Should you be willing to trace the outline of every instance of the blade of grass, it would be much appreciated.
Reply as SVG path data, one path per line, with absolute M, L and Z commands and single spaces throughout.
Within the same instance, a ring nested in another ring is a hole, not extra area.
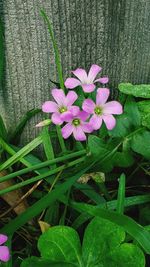
M 53 160 L 55 157 L 53 148 L 50 135 L 49 130 L 49 126 L 45 126 L 42 131 L 41 135 L 43 143 L 45 153 L 48 160 Z M 53 169 L 57 167 L 56 163 L 55 163 L 50 167 Z
M 16 127 L 14 131 L 15 132 L 9 133 L 8 132 L 9 138 L 10 143 L 17 144 L 19 142 L 20 138 L 21 135 L 23 131 L 26 124 L 32 117 L 42 111 L 40 110 L 42 109 L 31 109 L 33 110 L 29 110 L 22 118 L 19 123 Z
M 119 214 L 113 211 L 111 211 L 99 208 L 100 207 L 95 207 L 91 205 L 85 204 L 81 204 L 75 203 L 71 205 L 76 209 L 77 209 L 81 212 L 85 212 L 93 216 L 96 216 L 109 220 L 114 223 L 124 228 L 124 230 L 136 240 L 141 246 L 147 254 L 150 254 L 150 234 L 145 228 L 138 224 L 132 219 L 129 217 L 125 215 Z
M 0 114 L 0 137 L 4 139 L 6 142 L 8 138 L 7 134 L 7 131 L 3 120 Z
M 150 195 L 140 195 L 138 196 L 134 196 L 125 198 L 124 207 L 131 207 L 136 205 L 140 205 L 145 203 L 149 203 L 150 201 Z M 72 227 L 76 229 L 78 228 L 83 224 L 89 220 L 92 216 L 92 215 L 86 213 L 82 213 L 76 218 L 77 219 L 73 222 Z M 115 210 L 117 206 L 117 200 L 113 200 L 105 203 L 99 204 L 98 207 L 105 209 L 111 210 Z M 71 207 L 71 202 L 70 205 Z
M 29 143 L 21 149 L 10 158 L 6 161 L 0 166 L 0 171 L 1 171 L 8 168 L 21 159 L 42 143 L 42 141 L 41 136 L 40 136 L 36 138 Z M 4 145 L 3 139 L 1 137 L 0 140 L 0 145 Z
M 119 214 L 123 214 L 124 213 L 124 209 L 125 195 L 125 178 L 126 180 L 125 174 L 121 174 L 120 178 L 119 179 L 119 186 L 118 191 L 117 206 L 116 210 Z
M 41 15 L 44 19 L 47 25 L 50 36 L 53 46 L 55 57 L 55 61 L 58 73 L 59 80 L 60 86 L 64 91 L 64 82 L 63 78 L 62 67 L 61 63 L 60 56 L 57 44 L 55 39 L 53 30 L 49 19 L 44 10 L 41 10 Z M 58 125 L 57 124 L 56 128 L 59 141 L 61 148 L 64 153 L 66 153 L 66 149 L 64 140 L 61 133 L 60 126 Z
M 63 165 L 55 169 L 49 171 L 45 173 L 32 178 L 27 179 L 27 180 L 14 185 L 4 189 L 0 190 L 0 196 L 12 191 L 16 190 L 32 183 L 36 182 L 54 174 L 63 170 L 64 169 L 71 167 L 75 165 L 84 161 L 85 161 L 85 157 L 82 157 L 82 158 L 74 160 L 74 161 L 67 163 L 69 164 Z
M 38 170 L 42 168 L 43 171 L 43 168 L 43 167 L 50 166 L 56 163 L 63 162 L 64 162 L 69 159 L 69 160 L 75 158 L 75 157 L 79 157 L 85 155 L 87 151 L 83 150 L 81 151 L 80 151 L 72 153 L 69 154 L 61 157 L 55 158 L 56 159 L 46 161 L 32 166 L 12 173 L 2 177 L 0 180 L 0 183 L 13 178 L 30 172 L 34 170 L 36 170 L 37 173 L 40 174 L 41 170 L 40 171 Z M 46 171 L 50 170 L 47 168 L 48 169 L 44 169 Z M 40 159 L 39 162 L 41 162 Z M 27 167 L 29 165 L 28 163 Z M 27 156 L 26 157 L 27 159 Z
M 58 199 L 63 198 L 64 193 L 74 184 L 77 179 L 82 175 L 90 168 L 92 164 L 91 165 L 85 168 L 71 177 L 68 178 L 67 181 L 60 185 L 45 196 L 30 207 L 24 212 L 20 215 L 16 217 L 16 218 L 12 220 L 1 229 L 1 233 L 5 233 L 9 235 L 12 234 L 29 221 L 39 214 L 50 205 Z
M 63 90 L 64 88 L 64 82 L 63 78 L 62 69 L 60 57 L 58 48 L 54 35 L 50 21 L 44 10 L 41 10 L 40 12 L 42 17 L 43 17 L 47 25 L 51 40 L 53 45 L 55 56 L 55 61 L 57 68 L 59 80 L 60 85 Z

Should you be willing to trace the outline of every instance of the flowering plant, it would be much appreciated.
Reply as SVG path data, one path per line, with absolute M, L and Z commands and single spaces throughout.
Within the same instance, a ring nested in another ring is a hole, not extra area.
M 8 239 L 8 237 L 6 235 L 0 234 L 0 261 L 5 262 L 7 262 L 9 260 L 10 256 L 8 247 L 5 245 L 4 244 Z
M 42 106 L 42 111 L 48 113 L 52 113 L 51 119 L 54 124 L 59 125 L 65 124 L 62 129 L 62 135 L 65 140 L 72 134 L 77 141 L 86 141 L 86 133 L 91 133 L 96 130 L 100 129 L 102 125 L 103 120 L 108 130 L 112 130 L 116 125 L 116 121 L 113 114 L 122 114 L 123 110 L 121 104 L 117 101 L 107 101 L 109 97 L 110 93 L 109 88 L 96 88 L 95 83 L 99 82 L 103 84 L 109 82 L 107 77 L 100 78 L 95 80 L 96 77 L 102 68 L 94 63 L 90 69 L 88 75 L 84 69 L 79 68 L 72 72 L 79 79 L 71 78 L 67 78 L 65 82 L 66 89 L 72 89 L 81 86 L 83 90 L 83 97 L 82 101 L 81 106 L 75 104 L 80 96 L 76 92 L 72 91 L 67 92 L 67 96 L 62 89 L 52 89 L 52 95 L 55 101 L 46 101 Z M 93 101 L 95 97 L 95 102 Z

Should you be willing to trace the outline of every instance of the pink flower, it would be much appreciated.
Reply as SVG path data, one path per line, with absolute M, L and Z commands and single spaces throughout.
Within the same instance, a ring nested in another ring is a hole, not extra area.
M 75 106 L 72 106 L 72 105 L 76 100 L 78 97 L 76 93 L 72 91 L 70 91 L 67 95 L 67 96 L 65 95 L 63 90 L 61 89 L 53 89 L 52 91 L 52 95 L 56 102 L 56 103 L 52 101 L 46 101 L 42 106 L 42 111 L 48 113 L 53 113 L 51 119 L 54 124 L 58 124 L 61 125 L 67 118 L 72 112 L 74 110 L 79 111 L 79 107 Z
M 97 75 L 102 69 L 101 67 L 95 64 L 93 64 L 90 69 L 88 75 L 87 74 L 85 70 L 81 68 L 79 68 L 71 72 L 79 79 L 73 78 L 67 78 L 65 82 L 65 84 L 66 88 L 71 89 L 72 89 L 80 85 L 81 86 L 82 86 L 84 92 L 90 93 L 90 92 L 94 91 L 95 87 L 95 84 L 93 83 L 99 82 L 103 84 L 106 84 L 108 81 L 109 80 L 108 77 L 106 77 L 100 78 L 95 80 L 95 79 Z
M 8 237 L 6 235 L 0 234 L 0 257 L 0 261 L 5 262 L 7 262 L 9 260 L 10 256 L 9 250 L 7 246 L 1 246 L 2 245 L 7 241 Z
M 94 130 L 93 129 L 89 123 L 85 121 L 88 119 L 89 115 L 89 114 L 84 111 L 73 111 L 71 117 L 70 115 L 70 119 L 68 116 L 68 122 L 62 129 L 62 134 L 64 139 L 67 139 L 72 133 L 74 137 L 77 141 L 84 141 L 86 140 L 86 136 L 85 133 L 90 133 Z
M 97 92 L 96 99 L 96 104 L 90 99 L 88 99 L 84 100 L 82 107 L 84 111 L 85 111 L 90 114 L 93 114 L 89 121 L 94 130 L 98 130 L 101 127 L 102 121 L 103 120 L 108 130 L 112 130 L 115 126 L 116 125 L 116 121 L 113 115 L 111 114 L 122 114 L 123 111 L 120 103 L 116 101 L 111 101 L 106 103 L 110 93 L 109 89 L 105 88 L 99 88 Z

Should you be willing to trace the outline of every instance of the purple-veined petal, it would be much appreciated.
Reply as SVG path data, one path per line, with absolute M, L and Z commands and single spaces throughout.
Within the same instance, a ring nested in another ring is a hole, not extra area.
M 9 260 L 10 256 L 9 250 L 7 246 L 1 246 L 0 249 L 0 261 L 5 262 L 7 262 Z
M 42 111 L 47 113 L 51 113 L 59 111 L 58 110 L 58 106 L 55 102 L 51 101 L 47 101 L 43 103 L 42 107 Z
M 77 116 L 77 117 L 83 121 L 86 121 L 89 117 L 89 113 L 88 113 L 84 111 L 80 111 Z
M 102 117 L 105 123 L 108 130 L 112 130 L 115 126 L 116 125 L 116 121 L 114 117 L 112 115 L 108 114 L 109 115 L 103 115 Z
M 65 104 L 68 106 L 70 106 L 77 100 L 78 96 L 74 91 L 69 91 L 66 97 Z
M 57 125 L 61 125 L 63 122 L 60 116 L 60 113 L 53 113 L 51 119 L 53 123 Z
M 83 91 L 87 93 L 93 92 L 95 88 L 95 85 L 93 84 L 82 84 Z
M 86 136 L 81 127 L 82 126 L 77 126 L 79 127 L 75 127 L 73 128 L 73 132 L 74 138 L 78 141 L 85 141 L 86 140 Z
M 99 82 L 103 84 L 104 84 L 108 83 L 109 79 L 108 77 L 103 77 L 98 79 L 97 79 L 93 82 Z
M 95 103 L 90 99 L 86 99 L 86 101 L 85 99 L 82 105 L 82 109 L 88 113 L 91 114 L 93 113 L 95 107 Z
M 66 139 L 71 135 L 73 131 L 73 127 L 72 124 L 68 123 L 61 129 L 63 130 L 61 130 L 63 138 Z
M 103 113 L 106 114 L 122 114 L 123 112 L 122 105 L 117 101 L 109 101 L 111 102 L 107 102 L 104 106 L 103 109 Z
M 73 117 L 78 115 L 80 112 L 80 108 L 77 106 L 72 106 L 67 109 L 72 113 Z
M 93 132 L 93 128 L 91 124 L 89 123 L 83 123 L 85 124 L 81 125 L 83 131 L 87 133 L 89 133 Z
M 66 111 L 66 112 L 60 114 L 60 117 L 63 122 L 68 122 L 72 121 L 73 117 L 73 115 L 70 111 Z
M 90 120 L 89 122 L 91 125 L 93 129 L 93 130 L 97 130 L 101 127 L 102 123 L 102 117 L 95 115 L 93 115 Z
M 81 83 L 78 79 L 74 78 L 67 78 L 64 84 L 65 84 L 65 87 L 69 89 L 72 89 L 80 85 L 81 85 Z
M 101 67 L 95 64 L 93 64 L 90 69 L 88 75 L 88 81 L 89 83 L 93 83 L 93 82 L 97 75 L 102 69 Z
M 0 245 L 4 244 L 8 239 L 9 238 L 5 235 L 4 234 L 0 234 Z
M 105 104 L 108 98 L 110 93 L 109 89 L 105 88 L 99 88 L 97 91 L 96 99 L 96 103 L 97 105 L 101 105 Z
M 61 89 L 53 89 L 51 92 L 52 95 L 55 100 L 58 104 L 59 106 L 64 104 L 65 100 L 65 96 L 66 97 L 63 90 Z
M 80 83 L 87 83 L 88 79 L 87 78 L 87 74 L 85 70 L 81 68 L 78 68 L 75 70 L 71 72 L 82 82 Z

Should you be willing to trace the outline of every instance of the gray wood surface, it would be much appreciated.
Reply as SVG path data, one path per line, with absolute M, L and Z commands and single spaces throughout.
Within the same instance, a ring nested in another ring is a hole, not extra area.
M 103 74 L 108 74 L 110 78 L 110 87 L 115 88 L 119 82 L 129 81 L 137 84 L 150 82 L 150 0 L 44 0 L 0 0 L 0 14 L 5 25 L 6 68 L 5 75 L 5 85 L 0 92 L 0 111 L 5 119 L 7 126 L 14 128 L 17 123 L 23 114 L 30 109 L 35 108 L 40 108 L 43 101 L 48 100 L 50 96 L 50 90 L 53 86 L 49 79 L 57 81 L 57 77 L 52 46 L 49 37 L 47 29 L 40 15 L 40 9 L 44 8 L 51 20 L 61 55 L 61 59 L 65 78 L 70 74 L 70 70 L 80 67 L 88 68 L 93 63 L 97 63 L 103 67 Z M 37 115 L 27 126 L 23 135 L 22 139 L 25 143 L 33 138 L 37 133 L 34 125 L 41 119 Z

